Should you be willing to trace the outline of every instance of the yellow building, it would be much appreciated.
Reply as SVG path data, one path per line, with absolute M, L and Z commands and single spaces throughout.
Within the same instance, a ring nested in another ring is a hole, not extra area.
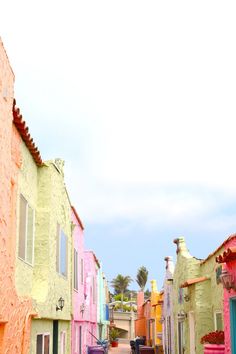
M 148 345 L 157 346 L 161 346 L 162 344 L 162 322 L 161 324 L 162 312 L 163 292 L 158 292 L 157 287 L 156 280 L 152 280 L 151 283 L 150 309 L 150 317 L 148 321 L 147 342 Z

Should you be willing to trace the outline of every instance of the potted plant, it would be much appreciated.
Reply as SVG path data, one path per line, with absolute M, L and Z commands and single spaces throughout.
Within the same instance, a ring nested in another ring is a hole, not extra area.
M 209 354 L 214 352 L 216 354 L 221 353 L 223 354 L 225 349 L 224 340 L 224 331 L 215 331 L 207 334 L 202 337 L 200 342 L 202 343 L 200 344 L 204 344 L 204 354 Z
M 114 347 L 118 347 L 118 337 L 120 333 L 119 330 L 113 327 L 111 328 L 110 329 L 109 335 L 111 346 Z

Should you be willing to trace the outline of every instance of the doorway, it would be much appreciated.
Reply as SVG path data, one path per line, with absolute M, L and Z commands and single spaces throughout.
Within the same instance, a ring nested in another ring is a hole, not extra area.
M 182 321 L 178 321 L 178 354 L 184 354 L 184 349 L 183 334 L 183 323 Z
M 190 343 L 190 354 L 195 354 L 195 318 L 194 313 L 195 312 L 191 311 L 189 313 L 189 327 Z
M 236 329 L 236 298 L 231 298 L 230 301 L 230 321 L 231 339 L 231 354 L 236 354 L 236 335 L 235 337 Z
M 58 354 L 58 320 L 53 320 L 53 354 Z

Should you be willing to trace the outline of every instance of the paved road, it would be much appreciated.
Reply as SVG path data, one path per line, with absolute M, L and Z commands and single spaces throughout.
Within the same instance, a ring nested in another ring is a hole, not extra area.
M 110 347 L 109 350 L 109 354 L 130 354 L 130 346 L 129 344 L 119 343 L 118 347 Z

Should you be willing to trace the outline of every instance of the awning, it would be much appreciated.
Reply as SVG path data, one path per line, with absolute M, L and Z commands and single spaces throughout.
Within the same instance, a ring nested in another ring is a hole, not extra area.
M 208 280 L 210 278 L 204 277 L 200 277 L 198 278 L 190 279 L 186 281 L 182 284 L 181 283 L 180 288 L 188 287 L 188 286 L 201 282 Z

